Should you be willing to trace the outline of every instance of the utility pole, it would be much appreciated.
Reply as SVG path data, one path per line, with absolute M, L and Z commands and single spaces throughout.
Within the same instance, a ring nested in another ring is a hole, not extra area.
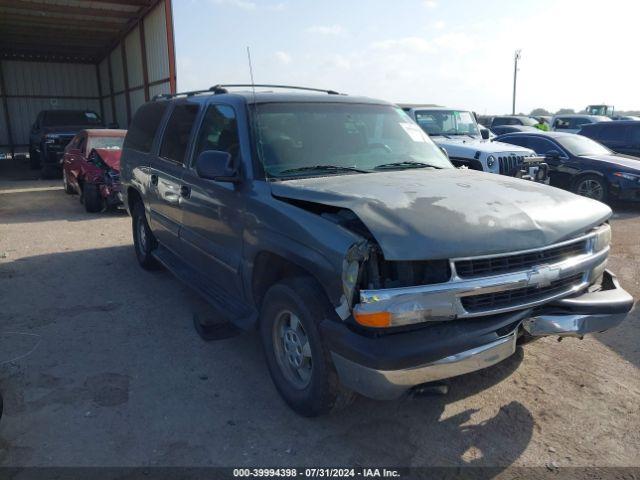
M 515 112 L 516 96 L 516 84 L 517 80 L 518 62 L 520 60 L 521 56 L 521 49 L 519 49 L 515 51 L 514 60 L 514 67 L 513 88 L 512 111 L 512 115 L 515 115 L 516 111 Z

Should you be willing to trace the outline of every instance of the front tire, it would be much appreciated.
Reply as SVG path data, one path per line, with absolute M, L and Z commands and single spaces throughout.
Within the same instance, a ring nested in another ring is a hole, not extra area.
M 132 224 L 134 247 L 137 259 L 140 265 L 147 270 L 154 270 L 160 266 L 152 253 L 158 246 L 158 243 L 147 223 L 144 206 L 139 200 L 134 206 L 132 210 Z
M 29 159 L 30 169 L 34 170 L 38 170 L 41 166 L 40 162 L 40 158 L 38 154 L 36 153 L 34 149 L 30 148 L 29 151 Z
M 94 184 L 90 183 L 84 183 L 82 191 L 82 202 L 84 203 L 85 209 L 88 213 L 95 213 L 99 212 L 103 210 L 103 203 L 98 186 Z
M 574 192 L 582 196 L 603 202 L 606 202 L 608 198 L 608 190 L 606 181 L 602 177 L 595 175 L 587 175 L 579 178 L 574 185 Z
M 354 394 L 339 385 L 338 377 L 320 333 L 318 326 L 322 320 L 335 315 L 322 290 L 312 277 L 292 277 L 273 285 L 265 295 L 260 317 L 260 334 L 270 374 L 278 391 L 288 405 L 300 415 L 311 417 L 327 414 L 333 409 L 346 405 L 353 399 Z

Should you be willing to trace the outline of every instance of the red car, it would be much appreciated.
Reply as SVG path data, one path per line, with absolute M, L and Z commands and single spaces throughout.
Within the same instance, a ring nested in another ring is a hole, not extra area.
M 70 142 L 65 150 L 62 162 L 63 172 L 63 181 L 65 192 L 69 194 L 80 193 L 80 200 L 85 206 L 86 212 L 98 212 L 121 203 L 118 193 L 120 192 L 120 156 L 126 130 L 104 129 L 87 129 L 79 132 Z

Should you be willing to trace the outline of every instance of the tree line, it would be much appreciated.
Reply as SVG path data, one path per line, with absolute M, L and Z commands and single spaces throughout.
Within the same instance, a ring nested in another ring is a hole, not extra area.
M 586 114 L 585 110 L 574 111 L 576 110 L 569 108 L 562 108 L 554 113 L 547 110 L 543 108 L 535 108 L 530 112 L 529 116 L 549 116 L 556 115 L 579 114 Z M 615 110 L 615 115 L 625 115 L 640 116 L 640 111 L 623 111 Z

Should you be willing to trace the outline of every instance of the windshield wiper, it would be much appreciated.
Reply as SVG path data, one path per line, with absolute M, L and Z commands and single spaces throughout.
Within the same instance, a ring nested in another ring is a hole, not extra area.
M 381 169 L 389 169 L 398 167 L 403 168 L 415 168 L 413 167 L 422 168 L 428 168 L 426 167 L 440 169 L 441 167 L 431 164 L 415 161 L 407 160 L 405 161 L 401 161 L 383 164 L 379 165 L 375 167 L 376 170 Z
M 336 165 L 314 165 L 312 166 L 307 166 L 288 169 L 278 172 L 278 175 L 283 174 L 290 174 L 306 172 L 317 171 L 326 171 L 330 172 L 347 171 L 361 173 L 370 173 L 370 170 L 359 169 L 355 167 L 344 166 Z

